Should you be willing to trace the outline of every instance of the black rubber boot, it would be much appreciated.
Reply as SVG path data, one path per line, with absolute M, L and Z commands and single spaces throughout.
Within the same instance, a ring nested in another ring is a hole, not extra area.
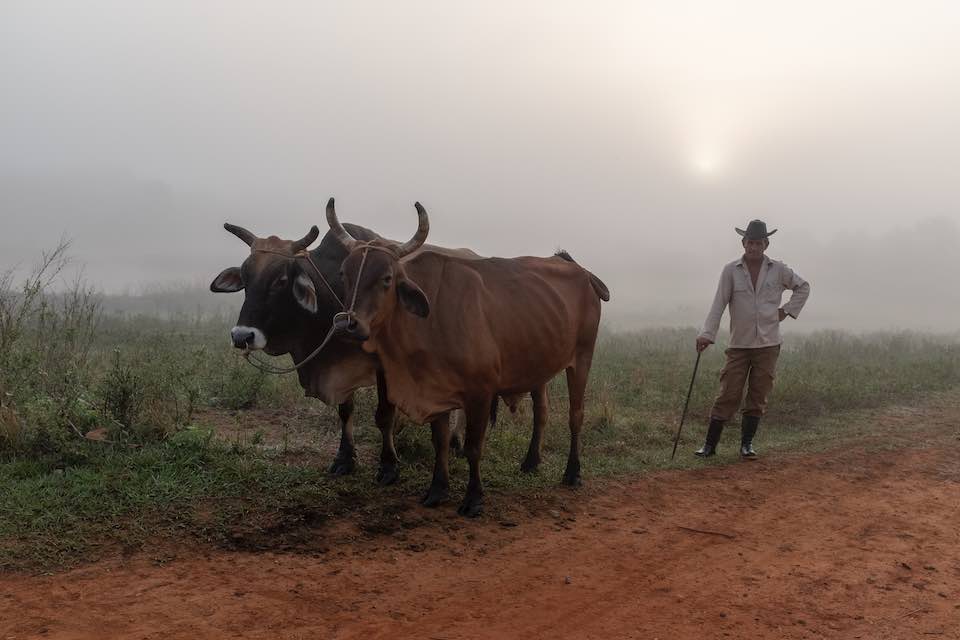
M 701 457 L 707 457 L 715 455 L 718 442 L 721 436 L 725 421 L 714 418 L 711 418 L 708 429 L 704 445 L 699 449 L 694 454 Z
M 748 416 L 744 415 L 742 419 L 741 430 L 741 445 L 740 454 L 742 458 L 749 459 L 756 459 L 757 455 L 752 446 L 752 441 L 756 433 L 760 420 L 760 416 Z

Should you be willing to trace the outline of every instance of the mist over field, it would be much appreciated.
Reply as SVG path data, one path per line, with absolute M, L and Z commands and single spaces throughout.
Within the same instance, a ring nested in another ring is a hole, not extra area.
M 955 634 L 960 586 L 956 500 L 960 404 L 960 4 L 955 0 L 740 0 L 450 1 L 430 0 L 0 0 L 0 638 L 17 638 L 186 637 L 449 637 L 601 637 L 900 638 Z M 329 326 L 303 314 L 332 300 L 316 278 L 313 293 L 298 273 L 279 276 L 273 255 L 240 273 L 256 294 L 239 323 L 243 293 L 211 293 L 238 287 L 236 269 L 250 254 L 238 225 L 261 237 L 302 238 L 314 224 L 326 232 L 325 205 L 333 195 L 339 218 L 403 242 L 417 229 L 416 200 L 430 212 L 429 243 L 495 256 L 550 255 L 563 248 L 610 287 L 596 332 L 597 283 L 573 289 L 549 268 L 516 279 L 516 269 L 478 268 L 489 294 L 515 283 L 506 301 L 449 290 L 470 280 L 447 261 L 440 289 L 428 285 L 433 321 L 379 326 L 388 313 L 423 312 L 422 301 L 378 254 Z M 727 313 L 713 349 L 697 339 L 723 267 L 744 251 L 735 230 L 758 217 L 775 230 L 768 252 L 811 282 L 811 294 L 798 319 L 783 320 L 783 348 L 728 350 Z M 530 288 L 537 279 L 584 302 L 584 308 L 559 309 Z M 733 403 L 742 374 L 749 382 L 744 407 Z M 396 288 L 405 305 L 380 304 Z
M 241 263 L 247 249 L 220 226 L 227 220 L 261 234 L 300 238 L 313 223 L 322 226 L 325 199 L 336 196 L 340 217 L 402 240 L 415 230 L 414 200 L 431 212 L 431 242 L 472 248 L 485 255 L 546 255 L 561 246 L 608 283 L 613 296 L 603 313 L 608 327 L 698 325 L 706 314 L 721 266 L 739 255 L 739 238 L 732 229 L 760 216 L 776 229 L 768 255 L 786 261 L 813 284 L 811 299 L 792 331 L 822 328 L 956 331 L 960 293 L 951 283 L 960 268 L 960 42 L 960 11 L 954 3 L 806 3 L 801 7 L 759 2 L 646 4 L 629 2 L 489 4 L 473 7 L 425 3 L 125 3 L 106 1 L 81 3 L 6 2 L 0 11 L 0 269 L 28 265 L 65 235 L 87 280 L 109 294 L 150 294 L 106 301 L 108 307 L 147 311 L 211 309 L 231 313 L 240 298 L 202 292 L 220 269 Z

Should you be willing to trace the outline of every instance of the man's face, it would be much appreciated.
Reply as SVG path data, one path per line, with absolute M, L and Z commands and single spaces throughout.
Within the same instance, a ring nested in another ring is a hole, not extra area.
M 769 245 L 769 240 L 765 239 L 759 240 L 753 240 L 744 238 L 742 242 L 745 252 L 745 258 L 752 260 L 757 260 L 762 258 L 765 250 Z

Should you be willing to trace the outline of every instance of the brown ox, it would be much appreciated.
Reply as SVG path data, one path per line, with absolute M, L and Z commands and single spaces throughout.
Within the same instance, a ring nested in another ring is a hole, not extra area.
M 464 408 L 466 420 L 465 452 L 471 469 L 468 487 L 458 512 L 472 517 L 482 511 L 482 489 L 479 462 L 492 400 L 499 394 L 533 393 L 535 429 L 527 461 L 539 462 L 539 437 L 546 420 L 545 384 L 556 374 L 566 370 L 569 398 L 570 451 L 562 482 L 572 486 L 580 483 L 580 441 L 584 396 L 601 314 L 601 301 L 610 299 L 606 285 L 564 253 L 547 259 L 538 257 L 465 259 L 428 250 L 413 254 L 425 242 L 429 228 L 427 213 L 417 202 L 419 229 L 411 240 L 401 245 L 380 240 L 360 242 L 338 222 L 332 198 L 327 205 L 327 218 L 331 231 L 349 252 L 342 266 L 341 277 L 351 303 L 336 329 L 343 335 L 362 342 L 363 351 L 377 354 L 386 383 L 388 400 L 417 423 L 431 422 L 436 457 L 433 479 L 424 502 L 432 505 L 447 500 L 449 488 L 448 458 L 449 410 Z

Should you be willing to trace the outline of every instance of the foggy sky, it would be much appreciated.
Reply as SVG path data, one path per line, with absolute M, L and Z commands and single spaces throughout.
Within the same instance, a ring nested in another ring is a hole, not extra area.
M 389 2 L 6 2 L 0 4 L 0 267 L 29 262 L 65 233 L 91 281 L 111 292 L 157 281 L 207 282 L 224 267 L 240 263 L 247 250 L 220 227 L 226 219 L 262 235 L 299 237 L 322 220 L 326 198 L 336 195 L 340 217 L 404 240 L 415 230 L 415 199 L 431 213 L 431 241 L 494 255 L 545 255 L 562 246 L 607 282 L 614 297 L 604 314 L 621 324 L 698 322 L 707 311 L 721 266 L 740 253 L 734 229 L 759 216 L 779 230 L 768 253 L 796 267 L 814 286 L 799 326 L 955 328 L 960 296 L 951 285 L 960 268 L 960 5 L 950 2 L 683 2 L 501 3 Z

